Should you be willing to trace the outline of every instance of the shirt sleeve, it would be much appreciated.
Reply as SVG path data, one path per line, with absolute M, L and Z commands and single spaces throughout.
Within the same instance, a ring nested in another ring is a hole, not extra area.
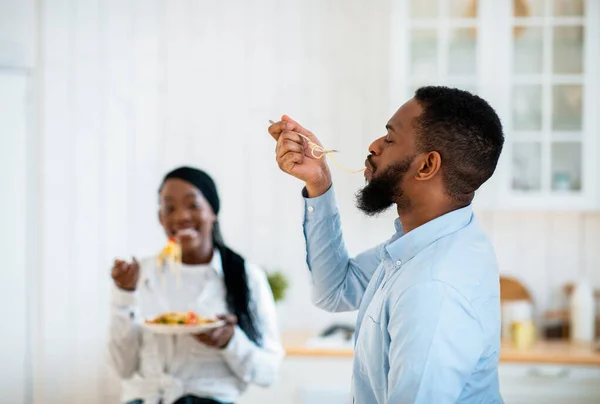
M 137 318 L 136 292 L 131 292 L 119 289 L 118 287 L 114 286 L 111 305 L 109 339 L 108 347 L 109 355 L 109 362 L 112 368 L 123 378 L 129 378 L 137 371 L 139 355 L 140 339 L 140 330 Z
M 271 385 L 276 379 L 284 354 L 277 322 L 274 299 L 265 273 L 258 267 L 247 264 L 247 268 L 249 287 L 255 303 L 256 314 L 262 331 L 262 346 L 259 346 L 249 339 L 240 327 L 236 326 L 233 336 L 226 348 L 222 351 L 227 364 L 234 373 L 242 380 L 247 383 L 253 383 L 265 387 Z
M 366 251 L 354 258 L 350 258 L 343 239 L 339 212 L 336 203 L 333 187 L 324 194 L 315 198 L 307 198 L 305 193 L 304 235 L 306 241 L 307 261 L 312 277 L 312 300 L 315 305 L 330 312 L 337 312 L 357 310 L 369 282 L 380 262 L 381 245 Z
M 402 294 L 391 309 L 388 329 L 390 337 L 388 385 L 388 396 L 387 403 L 404 404 L 455 403 L 460 395 L 477 363 L 483 348 L 483 333 L 478 319 L 469 301 L 455 289 L 449 285 L 438 281 L 430 281 L 413 286 Z

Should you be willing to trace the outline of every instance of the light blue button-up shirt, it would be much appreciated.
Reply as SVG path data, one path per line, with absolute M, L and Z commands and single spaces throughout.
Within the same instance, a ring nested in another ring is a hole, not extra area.
M 344 243 L 333 188 L 320 197 L 306 199 L 304 230 L 307 246 L 307 260 L 313 280 L 313 301 L 319 307 L 332 312 L 359 310 L 355 338 L 352 392 L 355 402 L 361 404 L 391 404 L 502 403 L 498 380 L 498 364 L 500 348 L 500 296 L 498 267 L 493 248 L 474 216 L 470 206 L 449 213 L 427 223 L 404 235 L 399 220 L 395 223 L 396 233 L 387 241 L 353 258 L 349 256 Z

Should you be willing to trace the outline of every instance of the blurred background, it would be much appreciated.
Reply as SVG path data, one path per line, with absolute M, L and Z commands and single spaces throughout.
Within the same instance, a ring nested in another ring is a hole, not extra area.
M 475 209 L 496 248 L 502 276 L 504 338 L 500 385 L 507 403 L 600 403 L 600 357 L 590 336 L 575 346 L 570 330 L 574 317 L 595 320 L 600 279 L 600 0 L 229 0 L 0 0 L 0 137 L 2 257 L 0 312 L 4 321 L 0 354 L 1 403 L 118 403 L 119 381 L 105 365 L 112 259 L 155 255 L 166 242 L 157 221 L 157 187 L 165 172 L 184 163 L 206 169 L 218 182 L 222 203 L 221 224 L 227 243 L 271 274 L 280 273 L 288 286 L 276 309 L 288 354 L 278 383 L 269 390 L 253 388 L 239 402 L 347 403 L 353 353 L 345 331 L 318 337 L 331 324 L 354 326 L 355 314 L 329 315 L 311 306 L 302 230 L 302 184 L 279 171 L 274 156 L 275 143 L 267 133 L 268 120 L 287 113 L 313 131 L 327 147 L 341 150 L 338 160 L 350 169 L 361 169 L 370 142 L 384 134 L 386 119 L 423 84 L 442 84 L 466 89 L 487 99 L 502 117 L 507 143 L 497 172 L 476 196 Z M 355 254 L 392 235 L 394 212 L 369 220 L 354 209 L 354 194 L 364 179 L 332 168 L 347 246 Z M 522 329 L 512 332 L 516 321 L 535 324 L 536 341 L 532 344 Z

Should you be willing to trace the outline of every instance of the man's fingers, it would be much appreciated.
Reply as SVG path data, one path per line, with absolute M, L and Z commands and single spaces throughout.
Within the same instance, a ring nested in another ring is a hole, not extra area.
M 270 135 L 276 140 L 278 140 L 281 133 L 286 130 L 290 130 L 292 125 L 293 124 L 283 121 L 279 121 L 281 122 L 276 122 L 271 124 L 268 129 Z
M 304 159 L 304 155 L 300 153 L 292 152 L 288 152 L 277 160 L 279 166 L 281 170 L 288 173 L 292 172 L 295 166 L 302 163 Z
M 276 152 L 276 156 L 278 159 L 283 157 L 286 154 L 290 152 L 296 153 L 303 154 L 304 150 L 304 146 L 293 141 L 288 139 L 281 137 L 278 142 L 278 146 Z
M 321 145 L 317 138 L 315 137 L 313 133 L 288 116 L 283 114 L 282 118 L 282 122 L 289 123 L 285 126 L 290 130 L 301 134 L 307 137 L 313 142 L 317 144 Z
M 281 133 L 278 142 L 282 142 L 284 140 L 288 140 L 296 143 L 300 145 L 304 145 L 305 141 L 306 140 L 296 132 L 286 130 Z
M 279 140 L 280 136 L 284 133 L 288 131 L 295 132 L 299 133 L 307 137 L 311 141 L 321 146 L 321 144 L 314 134 L 310 131 L 288 116 L 283 114 L 281 121 L 272 123 L 269 127 L 268 130 L 271 135 L 275 140 Z

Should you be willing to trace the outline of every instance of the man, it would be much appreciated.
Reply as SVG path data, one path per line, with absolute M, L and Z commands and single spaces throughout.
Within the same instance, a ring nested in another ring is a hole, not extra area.
M 369 215 L 377 215 L 395 204 L 400 218 L 395 221 L 396 232 L 389 240 L 353 258 L 349 257 L 343 241 L 330 172 L 325 159 L 313 159 L 310 147 L 299 133 L 320 144 L 313 134 L 286 116 L 269 127 L 270 134 L 277 140 L 276 155 L 280 169 L 305 182 L 305 214 L 304 229 L 307 245 L 307 258 L 313 281 L 314 304 L 330 312 L 358 310 L 352 390 L 355 403 L 365 404 L 501 403 L 497 372 L 500 344 L 500 297 L 498 268 L 493 248 L 474 216 L 471 205 L 475 191 L 493 175 L 504 141 L 501 123 L 496 113 L 483 99 L 461 90 L 442 87 L 423 87 L 395 113 L 386 125 L 387 134 L 370 145 L 365 174 L 367 185 L 357 193 L 357 207 Z

